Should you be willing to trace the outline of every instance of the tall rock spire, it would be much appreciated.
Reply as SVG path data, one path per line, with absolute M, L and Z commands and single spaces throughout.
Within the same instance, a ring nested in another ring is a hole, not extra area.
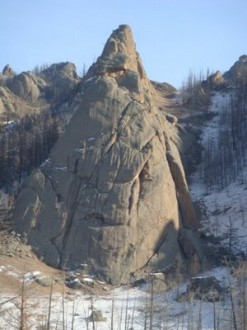
M 82 89 L 76 97 L 76 111 L 65 131 L 52 150 L 48 161 L 33 173 L 26 182 L 17 200 L 14 218 L 16 230 L 26 235 L 29 243 L 46 262 L 55 267 L 75 267 L 83 263 L 88 263 L 92 272 L 114 284 L 127 282 L 131 274 L 147 265 L 163 269 L 173 262 L 180 249 L 178 241 L 178 233 L 181 228 L 194 229 L 197 225 L 177 147 L 171 138 L 174 128 L 155 106 L 155 91 L 147 78 L 134 44 L 131 29 L 125 25 L 121 25 L 109 38 L 100 57 L 91 67 L 85 77 Z
M 115 78 L 119 86 L 127 88 L 133 98 L 141 102 L 148 101 L 155 97 L 155 92 L 147 77 L 135 45 L 131 29 L 128 25 L 120 25 L 118 29 L 113 31 L 113 32 L 107 41 L 102 53 L 95 64 L 90 68 L 86 78 L 97 75 L 106 75 Z

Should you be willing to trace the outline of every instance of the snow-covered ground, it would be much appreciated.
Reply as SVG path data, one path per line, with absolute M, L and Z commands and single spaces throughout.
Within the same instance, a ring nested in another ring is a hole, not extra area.
M 105 330 L 109 329 L 120 330 L 133 329 L 138 330 L 145 329 L 149 329 L 152 322 L 152 329 L 176 329 L 180 330 L 184 329 L 214 329 L 214 316 L 216 312 L 218 317 L 221 321 L 221 327 L 218 329 L 229 329 L 229 318 L 223 315 L 230 309 L 229 301 L 225 300 L 214 304 L 197 300 L 192 298 L 188 301 L 180 302 L 176 299 L 186 290 L 187 282 L 165 293 L 160 293 L 152 295 L 150 291 L 150 286 L 146 284 L 139 288 L 127 287 L 121 287 L 114 290 L 101 296 L 87 295 L 75 290 L 74 295 L 63 293 L 54 293 L 50 302 L 50 295 L 46 296 L 37 297 L 33 288 L 29 288 L 31 276 L 29 272 L 25 277 L 25 303 L 24 307 L 25 313 L 25 321 L 30 325 L 30 329 L 40 329 L 48 323 L 50 309 L 50 329 L 72 329 L 76 330 L 87 329 L 92 329 Z M 18 321 L 20 318 L 21 296 L 6 295 L 0 295 L 0 329 L 14 329 L 18 328 Z M 224 286 L 227 281 L 227 276 L 226 269 L 222 268 L 218 268 L 202 276 L 209 276 L 214 275 Z M 92 311 L 102 311 L 103 321 L 92 322 L 90 318 Z
M 190 189 L 193 200 L 199 204 L 204 210 L 201 221 L 202 229 L 208 235 L 213 235 L 218 238 L 225 247 L 229 248 L 230 243 L 233 254 L 241 251 L 246 254 L 247 252 L 247 167 L 244 167 L 234 181 L 221 188 L 216 182 L 207 187 L 204 183 L 205 179 L 202 174 L 204 165 L 202 162 L 192 177 L 191 182 Z M 215 146 L 219 145 L 219 133 L 222 125 L 221 118 L 222 112 L 230 111 L 229 106 L 230 94 L 217 92 L 213 97 L 210 111 L 216 114 L 213 119 L 205 123 L 201 139 L 202 145 L 205 151 L 209 144 L 213 142 Z M 216 147 L 215 153 L 219 152 Z

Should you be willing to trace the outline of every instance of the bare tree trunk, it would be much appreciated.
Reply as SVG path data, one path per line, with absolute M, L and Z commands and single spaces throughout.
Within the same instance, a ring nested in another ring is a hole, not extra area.
M 48 310 L 47 325 L 47 330 L 50 330 L 51 313 L 52 304 L 52 300 L 53 286 L 53 280 L 52 278 L 51 287 L 50 285 L 49 301 Z

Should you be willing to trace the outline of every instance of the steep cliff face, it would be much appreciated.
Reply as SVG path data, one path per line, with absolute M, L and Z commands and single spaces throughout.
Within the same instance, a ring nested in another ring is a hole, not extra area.
M 24 234 L 37 253 L 49 264 L 56 267 L 75 267 L 83 263 L 88 263 L 92 271 L 114 284 L 128 281 L 130 274 L 148 264 L 161 269 L 172 263 L 179 249 L 178 232 L 183 228 L 188 230 L 197 228 L 197 222 L 194 212 L 177 146 L 175 128 L 155 106 L 155 92 L 147 77 L 136 49 L 130 28 L 124 24 L 112 33 L 106 44 L 102 54 L 88 72 L 78 98 L 77 110 L 67 127 L 64 133 L 53 148 L 49 159 L 26 180 L 17 200 L 14 218 L 16 230 Z

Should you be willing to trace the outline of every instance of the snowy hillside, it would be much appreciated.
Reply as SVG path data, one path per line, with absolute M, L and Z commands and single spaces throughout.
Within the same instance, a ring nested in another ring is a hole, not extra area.
M 230 118 L 232 110 L 230 106 L 231 102 L 231 93 L 217 92 L 212 99 L 212 104 L 209 110 L 215 114 L 212 120 L 205 124 L 201 138 L 201 142 L 204 148 L 203 161 L 198 168 L 192 177 L 190 188 L 193 200 L 199 204 L 203 211 L 201 222 L 202 230 L 207 236 L 212 235 L 217 238 L 219 243 L 224 245 L 230 252 L 236 254 L 242 252 L 246 255 L 247 249 L 247 167 L 246 152 L 242 152 L 239 156 L 230 153 L 233 140 L 231 134 L 232 124 Z M 227 135 L 230 136 L 229 140 L 223 141 L 222 137 Z

